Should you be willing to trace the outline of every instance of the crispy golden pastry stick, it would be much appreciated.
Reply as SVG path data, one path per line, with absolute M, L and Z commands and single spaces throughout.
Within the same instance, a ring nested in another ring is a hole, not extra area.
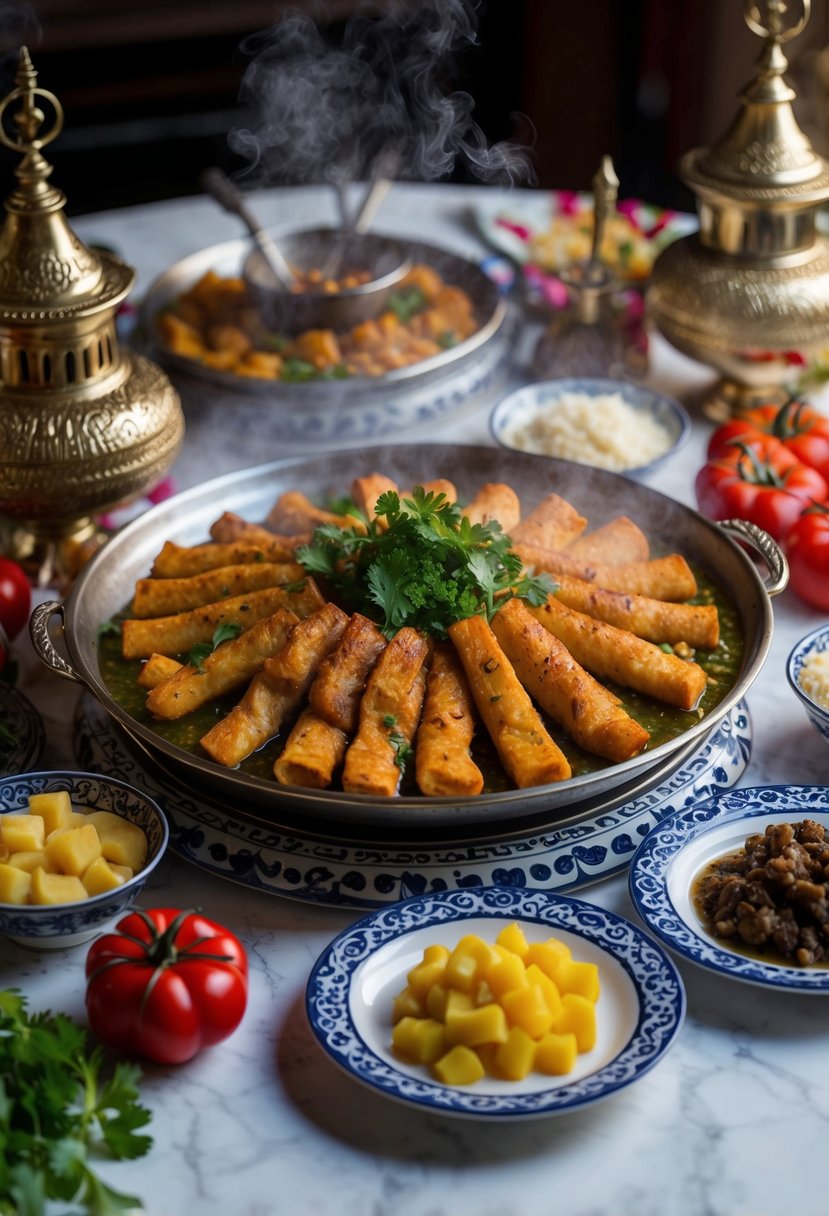
M 294 626 L 285 645 L 277 655 L 266 660 L 260 672 L 254 677 L 241 701 L 201 739 L 202 748 L 217 762 L 227 767 L 233 767 L 276 735 L 284 722 L 297 708 L 306 694 L 319 663 L 336 644 L 348 620 L 347 615 L 330 602 Z
M 301 492 L 296 490 L 289 490 L 280 495 L 267 517 L 266 524 L 271 531 L 280 534 L 294 534 L 313 531 L 322 524 L 333 524 L 342 528 L 353 528 L 365 530 L 362 524 L 355 516 L 333 513 L 317 506 Z
M 584 580 L 607 589 L 675 602 L 691 599 L 697 592 L 696 580 L 686 560 L 679 553 L 642 562 L 623 563 L 619 565 L 591 564 L 570 557 L 567 552 L 557 551 L 538 545 L 521 542 L 513 546 L 526 566 L 551 573 L 554 577 L 560 573 Z
M 672 644 L 683 642 L 692 647 L 709 650 L 716 648 L 719 640 L 719 617 L 716 605 L 687 605 L 609 590 L 563 574 L 556 574 L 556 598 L 572 609 L 627 630 L 651 642 Z
M 289 735 L 281 754 L 274 764 L 274 775 L 280 784 L 319 789 L 328 788 L 331 784 L 335 770 L 342 761 L 348 744 L 348 737 L 344 732 L 324 721 L 310 705 L 305 707 Z
M 575 660 L 597 677 L 609 679 L 659 700 L 686 710 L 694 708 L 707 683 L 706 673 L 697 663 L 681 659 L 631 633 L 572 610 L 552 595 L 539 607 L 528 606 L 528 611 L 564 644 Z
M 313 579 L 307 578 L 301 590 L 269 588 L 204 606 L 187 612 L 155 618 L 125 620 L 122 624 L 122 654 L 124 659 L 147 658 L 155 652 L 173 656 L 188 653 L 196 643 L 211 641 L 219 624 L 237 624 L 245 631 L 256 622 L 282 608 L 290 609 L 302 618 L 317 610 L 325 602 Z
M 443 493 L 448 502 L 453 503 L 457 502 L 457 490 L 455 484 L 447 479 L 439 478 L 419 483 L 425 491 L 437 494 Z M 410 496 L 411 491 L 407 491 L 407 496 Z
M 173 676 L 183 666 L 180 662 L 170 657 L 156 653 L 151 655 L 143 664 L 137 680 L 138 685 L 149 690 L 155 688 Z
M 282 609 L 270 616 L 257 622 L 248 630 L 232 640 L 225 641 L 203 660 L 201 669 L 189 665 L 181 667 L 173 676 L 150 691 L 147 700 L 147 710 L 157 718 L 172 720 L 185 716 L 209 701 L 221 696 L 251 679 L 262 666 L 265 660 L 274 655 L 285 646 L 291 629 L 300 619 L 292 612 Z
M 567 554 L 584 562 L 616 565 L 622 563 L 647 560 L 650 555 L 650 545 L 646 534 L 631 520 L 625 516 L 618 516 L 599 527 L 578 537 L 566 547 Z
M 473 704 L 468 682 L 456 652 L 451 645 L 443 644 L 435 648 L 427 677 L 426 694 L 416 742 L 416 781 L 422 793 L 428 796 L 474 796 L 483 790 L 483 775 L 470 756 L 469 749 L 474 733 Z
M 152 564 L 151 573 L 154 578 L 187 578 L 220 567 L 234 565 L 264 562 L 289 562 L 294 560 L 294 546 L 285 538 L 273 536 L 270 541 L 261 543 L 241 540 L 234 543 L 209 543 L 188 547 L 180 546 L 168 540 Z
M 524 788 L 563 780 L 572 775 L 569 762 L 545 729 L 536 710 L 484 617 L 475 616 L 454 623 L 448 631 L 463 664 L 477 708 L 507 772 L 517 787 Z
M 162 616 L 190 610 L 226 598 L 232 598 L 247 592 L 298 583 L 306 577 L 303 567 L 295 562 L 268 563 L 259 562 L 243 565 L 236 565 L 221 567 L 185 578 L 139 579 L 136 584 L 132 607 L 133 616 L 142 618 Z
M 536 545 L 553 550 L 558 550 L 569 544 L 579 536 L 586 526 L 587 521 L 569 502 L 552 492 L 544 498 L 529 515 L 525 516 L 509 531 L 516 549 L 520 544 Z
M 520 521 L 521 515 L 520 501 L 514 489 L 505 483 L 485 483 L 463 509 L 463 513 L 473 523 L 485 524 L 494 520 L 500 522 L 503 532 L 510 534 Z
M 390 641 L 380 656 L 369 678 L 360 706 L 358 731 L 346 752 L 342 778 L 343 789 L 349 792 L 391 797 L 397 794 L 402 773 L 403 750 L 411 744 L 420 718 L 426 683 L 425 665 L 430 649 L 429 639 L 414 629 L 405 626 Z
M 311 534 L 310 529 L 304 531 L 301 535 L 293 537 L 282 536 L 275 539 L 274 533 L 258 524 L 250 523 L 232 512 L 227 511 L 210 526 L 209 533 L 213 540 L 222 543 L 235 543 L 240 541 L 265 545 L 277 539 L 283 543 L 292 547 L 309 539 Z
M 351 496 L 360 512 L 369 520 L 375 518 L 375 507 L 378 499 L 383 493 L 391 491 L 398 492 L 397 484 L 391 479 L 380 473 L 375 473 L 354 479 L 351 486 Z M 379 525 L 384 526 L 386 521 L 382 518 Z
M 360 701 L 369 675 L 379 656 L 387 645 L 386 639 L 374 623 L 361 614 L 355 613 L 351 618 L 336 649 L 322 662 L 309 693 L 310 704 L 322 719 L 349 735 L 353 734 L 357 726 Z
M 536 702 L 585 750 L 619 763 L 639 753 L 649 741 L 649 733 L 622 708 L 617 697 L 600 684 L 576 662 L 562 643 L 530 614 L 522 600 L 512 598 L 493 616 L 492 629 L 522 684 Z

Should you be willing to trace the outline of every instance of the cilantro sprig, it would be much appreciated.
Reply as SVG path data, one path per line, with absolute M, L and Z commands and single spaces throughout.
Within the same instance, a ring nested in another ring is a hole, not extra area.
M 555 587 L 548 575 L 528 575 L 498 522 L 472 523 L 444 493 L 428 491 L 418 485 L 409 497 L 401 498 L 395 490 L 382 494 L 375 505 L 375 519 L 362 521 L 361 527 L 343 529 L 335 525 L 323 525 L 315 531 L 312 542 L 297 549 L 297 559 L 309 573 L 323 577 L 343 603 L 378 621 L 387 637 L 407 625 L 440 639 L 455 621 L 483 613 L 489 620 L 503 601 L 516 594 L 538 606 Z
M 196 643 L 189 652 L 188 658 L 189 664 L 196 668 L 197 672 L 203 672 L 205 659 L 221 644 L 226 641 L 235 639 L 242 632 L 241 627 L 238 623 L 229 622 L 219 624 L 214 631 L 211 641 Z
M 28 1014 L 24 995 L 12 989 L 0 991 L 0 1213 L 10 1216 L 44 1216 L 48 1199 L 78 1206 L 90 1216 L 116 1216 L 119 1212 L 143 1210 L 139 1199 L 115 1191 L 98 1176 L 92 1161 L 93 1154 L 102 1151 L 118 1160 L 144 1156 L 152 1144 L 151 1137 L 138 1131 L 150 1121 L 150 1112 L 138 1103 L 138 1067 L 120 1061 L 108 1075 L 104 1075 L 104 1057 L 100 1046 L 88 1051 L 85 1031 L 64 1014 Z

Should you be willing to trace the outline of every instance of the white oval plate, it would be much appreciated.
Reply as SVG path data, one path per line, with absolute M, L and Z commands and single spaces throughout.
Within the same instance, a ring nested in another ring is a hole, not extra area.
M 313 1033 L 331 1058 L 355 1079 L 400 1101 L 438 1112 L 481 1119 L 538 1117 L 573 1110 L 610 1096 L 645 1074 L 671 1046 L 682 1024 L 687 1004 L 680 976 L 665 952 L 638 928 L 612 912 L 572 898 L 523 889 L 478 887 L 407 900 L 365 917 L 338 936 L 317 960 L 307 984 L 306 1009 Z M 451 949 L 464 934 L 475 933 L 491 942 L 507 922 L 518 921 L 530 943 L 555 935 L 569 945 L 578 959 L 598 963 L 602 990 L 597 1007 L 597 1047 L 580 1056 L 571 1075 L 554 1078 L 534 1073 L 518 1083 L 486 1077 L 470 1087 L 447 1087 L 432 1079 L 426 1068 L 400 1062 L 391 1052 L 392 1002 L 405 985 L 407 972 L 421 959 L 425 946 L 440 942 Z
M 690 901 L 694 877 L 713 859 L 743 847 L 748 834 L 764 832 L 767 825 L 810 818 L 829 828 L 829 786 L 782 785 L 746 788 L 721 793 L 676 815 L 652 829 L 641 844 L 631 864 L 629 887 L 634 906 L 646 925 L 676 953 L 701 966 L 739 980 L 781 990 L 822 994 L 829 993 L 829 967 L 803 968 L 765 962 L 731 950 L 703 928 Z

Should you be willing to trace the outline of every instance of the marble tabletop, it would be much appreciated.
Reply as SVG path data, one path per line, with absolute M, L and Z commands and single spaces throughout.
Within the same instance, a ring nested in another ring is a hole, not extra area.
M 302 1210 L 325 1216 L 522 1216 L 565 1210 L 569 1216 L 782 1216 L 795 1209 L 803 1216 L 826 1216 L 829 1206 L 821 1167 L 829 1118 L 829 1038 L 821 999 L 754 989 L 679 962 L 688 997 L 687 1020 L 673 1048 L 653 1070 L 613 1098 L 579 1113 L 502 1126 L 418 1112 L 368 1091 L 336 1068 L 318 1047 L 305 1021 L 304 987 L 314 960 L 327 943 L 359 914 L 276 898 L 223 882 L 167 856 L 143 896 L 144 904 L 198 906 L 239 933 L 251 959 L 250 1001 L 243 1024 L 230 1039 L 179 1068 L 146 1067 L 141 1091 L 152 1112 L 153 1149 L 145 1159 L 101 1167 L 114 1185 L 141 1195 L 152 1216 L 178 1216 L 187 1209 L 201 1216 L 282 1216 Z M 775 633 L 770 654 L 747 698 L 755 730 L 752 760 L 740 784 L 823 783 L 829 773 L 829 750 L 809 724 L 784 678 L 785 659 L 794 641 L 821 621 L 788 590 L 774 601 Z M 201 197 L 78 218 L 73 224 L 82 239 L 114 246 L 138 270 L 140 294 L 161 270 L 186 253 L 238 235 L 236 222 Z M 185 400 L 187 437 L 173 473 L 177 488 L 286 454 L 277 419 L 257 400 L 235 400 L 201 409 L 197 392 Z M 471 187 L 395 187 L 377 220 L 477 259 L 487 253 L 473 222 L 474 208 L 493 192 Z M 693 435 L 685 448 L 647 483 L 693 506 L 693 478 L 711 428 L 695 403 L 711 374 L 653 337 L 650 384 L 680 396 L 693 412 Z M 83 949 L 37 954 L 0 941 L 2 982 L 23 988 L 33 1008 L 61 1009 L 84 1020 Z M 48 739 L 44 768 L 72 764 L 71 727 L 75 690 L 41 667 L 23 639 L 17 643 L 23 690 L 42 712 Z M 265 192 L 254 199 L 265 222 L 294 223 L 331 218 L 330 200 L 315 189 Z M 423 443 L 488 442 L 488 404 L 413 438 Z M 596 883 L 580 895 L 635 920 L 623 876 Z

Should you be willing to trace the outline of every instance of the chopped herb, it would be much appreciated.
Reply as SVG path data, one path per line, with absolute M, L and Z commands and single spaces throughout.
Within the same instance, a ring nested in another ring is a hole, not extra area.
M 619 260 L 623 266 L 630 259 L 634 251 L 633 241 L 627 240 L 619 244 L 617 252 Z
M 402 734 L 397 731 L 392 731 L 388 737 L 389 743 L 395 752 L 395 758 L 394 763 L 403 771 L 406 765 L 413 755 L 413 750 Z
M 339 363 L 325 369 L 318 373 L 319 380 L 339 380 L 349 378 L 350 372 L 345 364 Z
M 285 350 L 289 343 L 289 339 L 283 335 L 275 332 L 270 332 L 262 335 L 257 338 L 257 346 L 266 351 L 280 353 Z
M 394 293 L 389 297 L 388 304 L 389 309 L 395 314 L 401 323 L 406 324 L 414 316 L 425 309 L 428 304 L 427 298 L 420 288 L 412 286 Z
M 298 580 L 281 585 L 281 590 L 282 590 L 289 594 L 293 594 L 298 593 L 305 589 L 307 585 L 307 578 L 303 578 Z
M 659 648 L 666 653 L 670 654 L 674 653 L 673 647 L 669 644 L 664 642 L 659 644 Z
M 383 717 L 382 722 L 385 727 L 390 728 L 395 726 L 397 722 L 396 716 L 392 714 L 385 714 Z
M 241 626 L 236 623 L 221 623 L 215 630 L 211 641 L 196 643 L 189 652 L 188 661 L 191 666 L 195 667 L 197 671 L 202 672 L 205 659 L 223 642 L 237 638 L 241 632 Z
M 437 340 L 439 346 L 444 349 L 449 349 L 457 345 L 458 340 L 456 334 L 450 330 L 443 331 L 438 337 Z
M 99 624 L 97 631 L 97 637 L 100 640 L 108 636 L 120 636 L 121 632 L 121 622 L 111 619 Z
M 265 554 L 261 550 L 256 552 L 253 556 L 253 561 L 259 563 L 265 562 Z
M 489 697 L 491 703 L 498 702 L 501 698 L 503 694 L 495 694 Z
M 304 360 L 294 357 L 290 357 L 283 360 L 281 380 L 291 383 L 300 383 L 316 378 L 318 374 L 317 368 L 312 364 Z

